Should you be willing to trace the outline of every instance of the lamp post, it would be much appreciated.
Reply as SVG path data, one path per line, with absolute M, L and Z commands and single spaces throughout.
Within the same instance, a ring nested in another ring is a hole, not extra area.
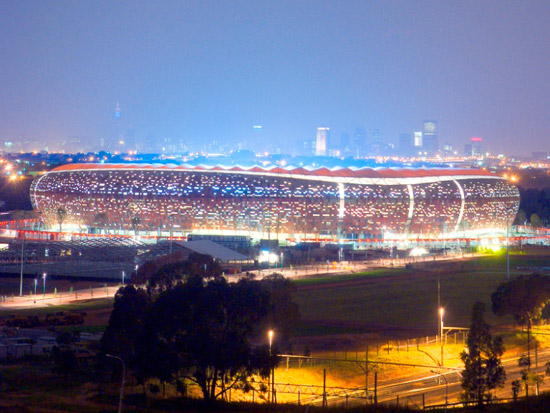
M 274 366 L 271 367 L 271 372 L 270 385 L 271 389 L 270 402 L 273 403 L 275 399 L 274 396 Z M 273 330 L 269 330 L 268 332 L 269 348 L 269 355 L 270 365 L 272 362 L 272 342 L 274 333 Z
M 444 321 L 443 323 L 444 308 L 440 307 L 439 311 L 440 319 L 440 332 L 441 352 L 441 366 L 444 366 L 444 336 L 443 338 L 444 330 Z
M 23 236 L 22 240 L 21 253 L 20 272 L 20 296 L 24 295 L 23 294 L 23 278 L 24 258 L 24 247 L 25 239 Z
M 125 282 L 125 272 L 123 269 L 122 274 L 122 286 L 124 286 Z
M 509 257 L 509 225 L 507 220 L 506 235 L 506 245 L 507 263 L 507 280 L 511 279 L 510 278 L 510 267 L 509 262 L 510 264 Z
M 43 293 L 45 296 L 45 289 L 46 283 L 47 273 L 44 272 L 42 277 L 43 279 Z
M 108 354 L 106 354 L 106 358 L 107 357 L 119 360 L 122 364 L 123 370 L 122 381 L 120 391 L 119 402 L 118 413 L 122 413 L 122 408 L 123 396 L 125 381 L 125 373 L 126 367 L 125 369 L 125 364 L 122 358 Z
M 34 283 L 34 294 L 36 297 L 37 284 L 38 280 L 37 282 L 37 278 L 35 278 Z
M 136 281 L 138 278 L 138 269 L 139 267 L 137 263 L 135 267 L 136 273 Z
M 440 371 L 435 371 L 431 370 L 431 372 L 439 375 L 439 383 L 442 377 L 443 378 L 445 382 L 446 389 L 445 390 L 445 411 L 447 411 L 448 399 L 448 382 L 444 374 Z

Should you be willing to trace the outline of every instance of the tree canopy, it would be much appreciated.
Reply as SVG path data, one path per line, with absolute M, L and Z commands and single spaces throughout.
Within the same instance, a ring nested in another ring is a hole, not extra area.
M 462 386 L 464 390 L 463 396 L 466 401 L 472 401 L 482 405 L 491 399 L 491 390 L 504 385 L 506 375 L 501 360 L 504 349 L 501 337 L 493 338 L 490 332 L 490 327 L 485 321 L 484 317 L 485 307 L 483 303 L 478 302 L 473 305 L 472 312 L 471 325 L 468 333 L 467 344 L 467 350 L 461 353 L 461 358 L 465 365 L 465 369 L 462 374 Z
M 492 301 L 492 308 L 494 313 L 499 316 L 512 315 L 518 324 L 523 324 L 527 326 L 527 347 L 528 353 L 527 358 L 530 362 L 530 354 L 531 330 L 533 321 L 540 318 L 543 308 L 550 299 L 550 277 L 544 276 L 537 274 L 523 275 L 509 281 L 500 285 L 491 297 Z
M 521 324 L 526 324 L 529 329 L 534 320 L 540 317 L 543 308 L 550 298 L 550 277 L 542 276 L 538 274 L 533 274 L 529 275 L 523 275 L 502 284 L 497 289 L 491 296 L 492 302 L 492 310 L 497 316 L 512 315 L 517 322 Z
M 104 352 L 121 355 L 142 383 L 149 378 L 155 377 L 164 382 L 174 382 L 180 387 L 183 380 L 198 385 L 205 399 L 212 400 L 223 397 L 230 388 L 249 389 L 251 379 L 256 376 L 267 378 L 270 369 L 276 361 L 269 353 L 264 329 L 268 326 L 276 331 L 277 337 L 288 336 L 299 315 L 297 307 L 291 300 L 291 284 L 281 276 L 268 277 L 267 281 L 256 281 L 250 278 L 244 278 L 231 283 L 221 276 L 221 269 L 211 258 L 192 254 L 189 259 L 172 264 L 159 264 L 150 268 L 152 272 L 147 289 L 136 288 L 132 286 L 121 288 L 115 298 L 115 305 L 102 343 Z M 285 317 L 284 321 L 271 323 L 277 317 Z M 258 344 L 253 344 L 254 337 L 259 337 Z
M 254 349 L 250 343 L 250 337 L 260 321 L 267 316 L 269 308 L 269 295 L 257 283 L 242 279 L 236 283 L 229 283 L 223 278 L 215 279 L 205 283 L 199 278 L 194 278 L 162 293 L 154 303 L 150 316 L 155 322 L 151 324 L 151 334 L 164 346 L 167 352 L 174 355 L 173 374 L 182 371 L 185 378 L 197 384 L 200 388 L 205 399 L 213 400 L 223 395 L 229 388 L 246 386 L 246 380 L 255 373 L 267 378 L 270 365 L 269 354 L 265 345 Z

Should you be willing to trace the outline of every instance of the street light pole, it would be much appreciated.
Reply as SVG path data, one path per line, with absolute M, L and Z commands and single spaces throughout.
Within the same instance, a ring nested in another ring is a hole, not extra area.
M 120 391 L 119 402 L 118 413 L 122 413 L 122 408 L 123 396 L 125 381 L 125 370 L 126 372 L 125 364 L 122 358 L 108 354 L 106 354 L 106 358 L 107 357 L 119 360 L 122 364 L 123 370 L 122 381 Z
M 446 390 L 445 391 L 445 411 L 447 411 L 448 399 L 448 382 L 444 374 L 440 371 L 429 370 L 433 373 L 438 374 L 439 380 L 438 378 L 438 383 L 439 385 L 442 377 L 445 381 Z
M 273 403 L 275 399 L 274 398 L 274 366 L 272 366 L 271 369 L 271 377 L 269 380 L 271 389 L 270 402 Z M 269 355 L 270 365 L 272 362 L 272 346 L 273 334 L 274 334 L 273 330 L 269 330 L 268 334 L 269 344 Z
M 441 366 L 444 366 L 444 335 L 443 337 L 444 331 L 444 324 L 443 320 L 444 310 L 442 306 L 439 310 L 440 316 L 440 333 L 441 353 Z
M 22 239 L 21 254 L 20 273 L 20 296 L 24 295 L 23 294 L 23 278 L 24 258 L 24 243 L 25 239 L 23 237 Z
M 124 286 L 125 280 L 125 272 L 123 269 L 122 274 L 122 286 Z
M 507 220 L 506 238 L 507 256 L 507 280 L 511 279 L 510 278 L 510 274 L 509 257 L 509 225 Z
M 445 376 L 441 371 L 440 373 L 440 377 L 444 377 L 443 378 L 445 381 L 446 390 L 445 395 L 445 411 L 447 411 L 448 399 L 448 382 Z
M 46 281 L 47 273 L 44 272 L 43 275 L 43 293 L 45 296 L 45 291 Z

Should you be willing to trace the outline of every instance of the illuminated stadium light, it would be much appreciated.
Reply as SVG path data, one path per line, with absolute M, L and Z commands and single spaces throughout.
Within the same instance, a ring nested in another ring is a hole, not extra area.
M 256 239 L 270 239 L 282 242 L 337 242 L 342 239 L 372 243 L 387 240 L 403 240 L 465 238 L 493 238 L 504 234 L 515 218 L 519 207 L 519 191 L 513 183 L 488 171 L 471 169 L 312 168 L 271 166 L 265 167 L 186 166 L 153 164 L 72 164 L 59 167 L 36 178 L 31 187 L 31 200 L 46 227 L 54 229 L 58 226 L 56 211 L 62 206 L 67 213 L 63 226 L 97 229 L 108 233 L 143 234 L 162 233 L 176 227 L 181 236 L 192 234 L 243 235 Z
M 423 256 L 428 254 L 428 250 L 424 248 L 420 247 L 414 247 L 416 248 L 412 248 L 409 254 L 412 257 L 416 257 Z
M 265 263 L 274 264 L 278 262 L 280 258 L 280 256 L 276 254 L 270 252 L 266 250 L 262 250 L 260 254 L 257 258 L 258 262 L 261 263 Z

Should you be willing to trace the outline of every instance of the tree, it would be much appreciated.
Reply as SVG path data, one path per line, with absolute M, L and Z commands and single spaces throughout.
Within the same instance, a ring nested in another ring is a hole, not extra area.
M 463 396 L 466 401 L 474 401 L 480 406 L 491 399 L 491 390 L 503 386 L 506 378 L 506 374 L 501 362 L 501 357 L 503 353 L 504 349 L 501 337 L 492 338 L 489 325 L 485 322 L 484 317 L 485 307 L 483 303 L 477 301 L 472 308 L 472 318 L 467 340 L 467 350 L 461 353 L 461 358 L 465 365 L 465 369 L 462 374 L 462 386 L 464 390 Z
M 58 208 L 56 212 L 57 219 L 59 226 L 59 232 L 62 232 L 62 224 L 65 219 L 67 215 L 67 213 L 66 209 L 62 206 Z
M 542 221 L 538 214 L 537 213 L 533 213 L 530 217 L 530 222 L 532 227 L 537 228 L 542 226 Z
M 119 289 L 115 296 L 113 310 L 110 316 L 109 323 L 101 341 L 101 349 L 103 353 L 109 353 L 121 357 L 130 368 L 137 370 L 136 366 L 143 367 L 140 355 L 141 345 L 141 341 L 146 334 L 144 331 L 144 321 L 150 306 L 150 299 L 148 294 L 142 289 L 135 288 L 132 284 Z
M 68 332 L 60 332 L 56 339 L 56 345 L 52 348 L 51 355 L 56 371 L 62 374 L 66 377 L 75 370 L 77 364 L 75 351 L 74 347 L 77 337 L 75 334 Z
M 263 278 L 261 282 L 262 286 L 269 292 L 270 301 L 269 308 L 269 314 L 266 323 L 270 325 L 261 326 L 264 331 L 272 329 L 277 333 L 278 341 L 285 345 L 285 350 L 290 344 L 290 338 L 297 323 L 300 318 L 299 308 L 297 304 L 292 301 L 292 294 L 295 290 L 295 286 L 291 281 L 280 274 L 275 273 Z
M 139 383 L 144 384 L 148 378 L 156 377 L 162 382 L 173 382 L 180 389 L 185 390 L 185 381 L 197 383 L 205 399 L 211 401 L 222 397 L 232 388 L 250 390 L 250 380 L 255 374 L 267 379 L 271 368 L 276 364 L 277 348 L 273 348 L 271 358 L 266 341 L 265 330 L 260 333 L 265 342 L 263 346 L 253 345 L 251 341 L 259 329 L 275 325 L 282 337 L 290 332 L 297 317 L 297 307 L 290 299 L 292 289 L 290 283 L 280 276 L 268 278 L 266 282 L 255 281 L 246 277 L 233 284 L 221 276 L 221 267 L 210 257 L 198 254 L 191 254 L 188 260 L 166 265 L 166 258 L 143 264 L 151 278 L 147 282 L 147 290 L 137 289 L 132 286 L 121 288 L 116 296 L 113 312 L 102 341 L 103 351 L 122 356 L 134 372 Z M 272 324 L 267 322 L 269 316 L 287 318 L 284 322 Z
M 148 268 L 150 274 L 147 280 L 147 288 L 150 293 L 159 293 L 175 286 L 177 283 L 182 282 L 190 278 L 197 277 L 202 279 L 219 278 L 222 274 L 222 270 L 220 264 L 211 257 L 207 255 L 195 253 L 190 253 L 187 259 L 176 261 L 172 263 L 166 263 L 166 258 L 156 261 L 153 266 Z M 172 254 L 173 258 L 177 258 L 177 254 Z
M 139 226 L 141 222 L 141 218 L 137 214 L 133 216 L 131 220 L 132 228 L 134 229 L 135 235 L 138 235 L 139 227 Z
M 527 215 L 525 211 L 526 210 L 520 209 L 516 218 L 514 221 L 514 224 L 517 225 L 525 225 L 525 224 L 527 221 Z
M 164 291 L 154 303 L 151 315 L 152 334 L 163 347 L 165 352 L 174 360 L 170 366 L 173 380 L 177 374 L 199 385 L 205 400 L 214 400 L 224 396 L 229 389 L 234 388 L 248 389 L 248 379 L 255 373 L 267 379 L 272 361 L 266 346 L 256 348 L 251 345 L 250 338 L 255 328 L 268 313 L 269 305 L 269 296 L 259 283 L 243 279 L 231 284 L 221 277 L 207 282 L 198 277 L 193 277 L 169 290 Z
M 527 325 L 527 340 L 528 356 L 530 359 L 530 335 L 533 321 L 540 318 L 543 306 L 550 300 L 550 277 L 544 277 L 537 274 L 523 275 L 500 285 L 495 292 L 491 295 L 493 312 L 499 316 L 512 315 L 518 324 Z

